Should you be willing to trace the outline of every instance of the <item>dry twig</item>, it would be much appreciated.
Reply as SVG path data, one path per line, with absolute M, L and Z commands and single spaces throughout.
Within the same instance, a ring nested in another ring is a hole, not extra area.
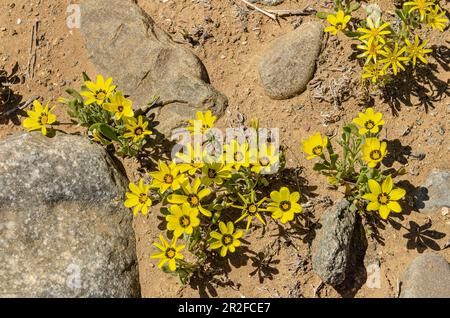
M 277 15 L 269 12 L 263 9 L 262 9 L 251 3 L 246 0 L 239 0 L 245 3 L 246 5 L 259 12 L 263 14 L 276 21 L 278 21 Z

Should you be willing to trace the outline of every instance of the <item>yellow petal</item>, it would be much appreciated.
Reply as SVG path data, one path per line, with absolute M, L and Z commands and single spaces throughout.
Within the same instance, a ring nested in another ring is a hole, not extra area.
M 382 186 L 382 192 L 388 194 L 392 191 L 393 184 L 391 176 L 387 176 L 385 180 L 383 181 Z
M 406 195 L 406 191 L 404 189 L 400 188 L 395 188 L 397 189 L 393 189 L 389 194 L 390 199 L 396 201 L 401 199 Z
M 370 191 L 374 194 L 378 196 L 381 192 L 381 188 L 379 184 L 379 183 L 372 179 L 371 178 L 368 182 L 368 184 Z

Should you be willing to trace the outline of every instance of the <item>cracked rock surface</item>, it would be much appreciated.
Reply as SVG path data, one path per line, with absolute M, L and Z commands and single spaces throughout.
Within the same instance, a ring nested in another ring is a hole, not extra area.
M 109 156 L 101 147 L 90 143 L 88 138 L 70 135 L 58 135 L 53 138 L 43 137 L 38 133 L 13 135 L 0 141 L 0 264 L 0 297 L 138 297 L 140 293 L 138 278 L 134 232 L 131 225 L 132 215 L 123 205 L 123 199 L 126 188 L 126 181 Z

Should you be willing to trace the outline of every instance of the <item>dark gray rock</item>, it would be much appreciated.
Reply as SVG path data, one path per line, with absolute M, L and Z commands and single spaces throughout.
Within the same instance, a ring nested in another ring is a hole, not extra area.
M 131 96 L 135 106 L 145 106 L 151 99 L 152 95 L 157 95 L 165 105 L 157 111 L 157 119 L 160 123 L 158 129 L 165 134 L 169 134 L 171 129 L 178 127 L 184 120 L 193 118 L 197 110 L 205 111 L 210 108 L 218 116 L 222 115 L 227 105 L 227 98 L 212 87 L 206 70 L 199 58 L 173 41 L 169 35 L 155 25 L 154 21 L 137 5 L 135 0 L 87 0 L 81 4 L 81 31 L 85 38 L 86 47 L 98 71 L 106 76 L 112 76 L 119 88 Z
M 337 286 L 343 283 L 346 278 L 347 265 L 349 264 L 349 252 L 356 223 L 356 217 L 355 213 L 349 210 L 350 203 L 346 200 L 342 200 L 326 210 L 320 219 L 321 228 L 317 231 L 317 235 L 312 245 L 312 263 L 314 271 L 321 277 L 322 281 L 333 286 Z
M 53 138 L 45 138 L 38 133 L 14 135 L 0 141 L 0 264 L 0 296 L 19 297 L 140 297 L 134 234 L 131 223 L 133 215 L 122 205 L 127 184 L 125 179 L 115 166 L 108 154 L 101 147 L 90 143 L 87 138 L 69 135 L 58 135 Z
M 436 170 L 432 170 L 428 177 L 423 186 L 418 188 L 415 198 L 415 206 L 423 213 L 430 214 L 435 212 L 444 207 L 450 207 L 450 171 L 446 170 L 438 170 L 434 169 Z
M 316 65 L 316 61 L 320 53 L 323 34 L 323 25 L 319 22 L 307 22 L 296 29 L 274 41 L 269 49 L 265 52 L 259 65 L 259 72 L 262 83 L 268 96 L 274 99 L 285 99 L 293 97 L 302 93 L 306 88 L 308 83 L 313 77 Z
M 450 265 L 443 257 L 438 254 L 432 253 L 426 253 L 417 257 L 408 267 L 404 274 L 401 287 L 401 298 L 450 298 Z

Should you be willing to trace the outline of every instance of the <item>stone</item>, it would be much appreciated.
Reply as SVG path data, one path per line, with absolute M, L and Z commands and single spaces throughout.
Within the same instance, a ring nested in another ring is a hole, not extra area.
M 350 205 L 348 201 L 344 199 L 336 203 L 325 211 L 320 219 L 321 228 L 317 231 L 317 235 L 312 244 L 312 261 L 313 269 L 321 278 L 323 282 L 334 286 L 338 286 L 344 282 L 346 278 L 347 267 L 349 263 L 349 254 L 352 238 L 356 224 L 356 214 L 348 209 Z
M 270 6 L 278 5 L 284 2 L 284 0 L 249 0 L 250 3 L 257 3 Z
M 323 25 L 319 22 L 309 22 L 303 24 L 293 31 L 275 40 L 263 55 L 258 67 L 260 78 L 265 90 L 266 94 L 273 99 L 287 99 L 298 95 L 305 91 L 308 83 L 313 77 L 316 65 L 316 61 L 320 53 L 321 49 L 323 34 Z
M 169 35 L 157 26 L 150 16 L 145 13 L 138 5 L 135 0 L 86 0 L 81 5 L 81 32 L 85 39 L 87 49 L 94 64 L 99 72 L 104 75 L 113 77 L 114 83 L 132 99 L 136 107 L 146 106 L 154 95 L 158 96 L 163 106 L 155 110 L 157 120 L 161 124 L 156 128 L 161 132 L 168 135 L 172 129 L 178 127 L 185 121 L 194 117 L 196 112 L 211 109 L 215 115 L 219 116 L 223 114 L 228 103 L 227 98 L 215 89 L 210 83 L 209 77 L 206 69 L 198 57 L 188 50 L 175 43 Z
M 11 135 L 0 141 L 0 264 L 0 297 L 140 297 L 134 232 L 132 226 L 132 213 L 123 206 L 124 194 L 127 188 L 127 181 L 114 162 L 103 148 L 90 142 L 87 138 L 73 135 L 57 135 L 53 138 L 44 137 L 39 133 Z
M 446 170 L 433 169 L 430 173 L 425 182 L 422 186 L 418 188 L 415 196 L 415 205 L 419 210 L 421 212 L 427 214 L 431 214 L 438 211 L 444 207 L 450 207 L 450 171 Z
M 434 253 L 424 253 L 416 258 L 408 267 L 404 274 L 402 281 L 400 298 L 450 298 L 450 264 L 441 255 Z

